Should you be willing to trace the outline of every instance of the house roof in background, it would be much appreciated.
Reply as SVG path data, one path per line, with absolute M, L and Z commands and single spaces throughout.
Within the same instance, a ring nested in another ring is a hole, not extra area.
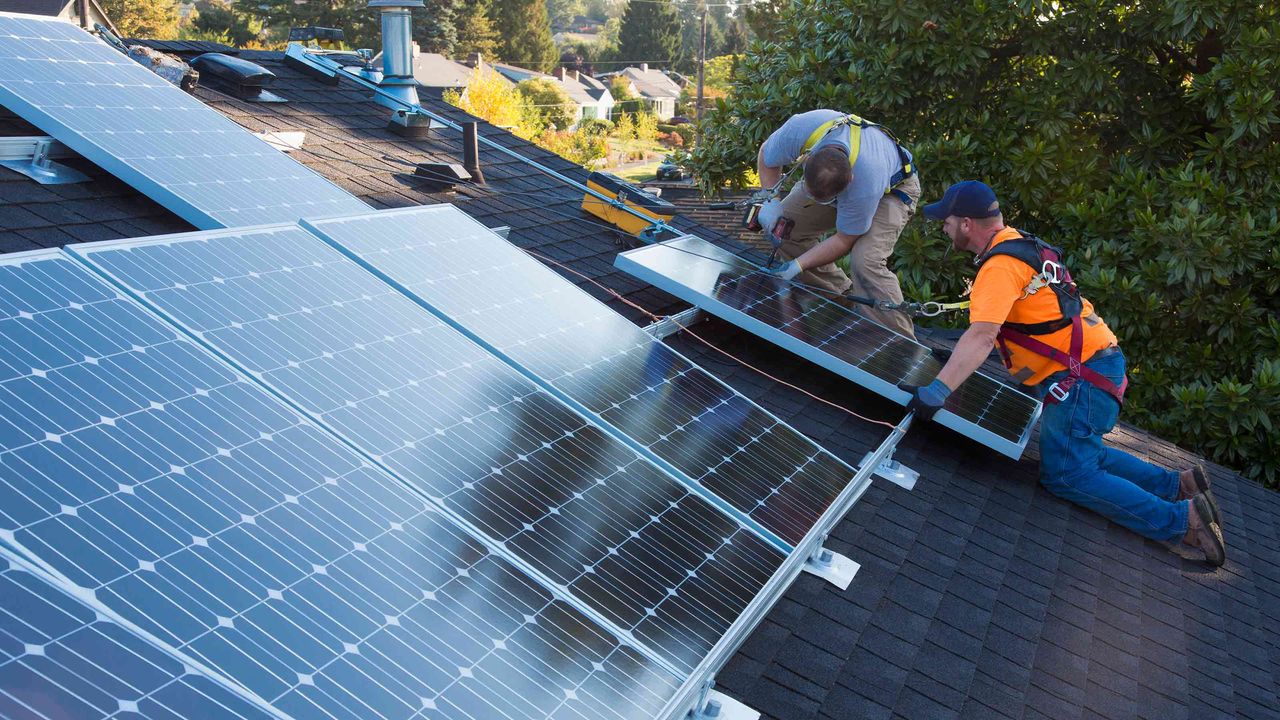
M 1280 717 L 1280 495 L 1220 467 L 1210 468 L 1231 552 L 1226 567 L 1212 573 L 1190 552 L 1140 538 L 1049 494 L 1036 483 L 1036 440 L 1016 463 L 935 425 L 912 430 L 896 457 L 922 474 L 913 492 L 878 480 L 827 543 L 863 565 L 844 593 L 809 575 L 802 576 L 718 676 L 720 687 L 776 720 L 815 718 L 1154 718 Z M 241 52 L 278 75 L 272 91 L 290 100 L 288 104 L 254 104 L 201 87 L 195 95 L 251 132 L 305 130 L 306 144 L 292 156 L 377 208 L 451 202 L 490 227 L 511 226 L 510 241 L 591 278 L 556 270 L 638 323 L 650 318 L 599 288 L 593 280 L 659 315 L 683 308 L 675 299 L 612 268 L 615 253 L 637 242 L 580 210 L 581 191 L 484 145 L 480 152 L 487 186 L 431 193 L 413 173 L 416 162 L 460 162 L 461 138 L 453 130 L 433 130 L 426 139 L 404 139 L 386 130 L 386 112 L 353 84 L 323 85 L 285 65 L 279 53 Z M 749 369 L 685 334 L 671 338 L 677 348 L 853 465 L 883 439 L 883 431 L 795 390 L 796 386 L 871 417 L 898 419 L 901 408 L 724 323 L 712 320 L 696 325 L 697 334 L 764 372 Z M 84 241 L 193 230 L 176 216 L 84 160 L 70 160 L 93 178 L 80 185 L 45 186 L 0 168 L 0 249 L 12 251 Z M 1149 434 L 1122 425 L 1107 441 L 1170 467 L 1184 467 L 1196 458 Z M 480 133 L 581 182 L 585 170 L 483 122 Z M 680 216 L 676 226 L 734 249 L 736 237 Z M 0 135 L 31 135 L 39 131 L 9 114 L 0 113 Z M 424 106 L 455 121 L 471 119 L 424 90 Z
M 459 89 L 468 86 L 475 71 L 472 67 L 450 59 L 441 54 L 424 52 L 416 55 L 413 60 L 414 78 L 419 84 L 428 87 L 451 89 Z
M 679 84 L 665 73 L 660 70 L 652 68 L 644 69 L 636 67 L 628 67 L 618 72 L 634 84 L 638 93 L 646 98 L 678 98 L 682 92 Z

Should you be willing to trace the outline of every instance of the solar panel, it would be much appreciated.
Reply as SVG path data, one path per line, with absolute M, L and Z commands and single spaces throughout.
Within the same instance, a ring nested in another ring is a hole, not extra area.
M 691 670 L 719 640 L 782 563 L 783 555 L 753 532 L 719 510 L 400 293 L 314 236 L 295 226 L 97 244 L 78 248 L 90 262 L 344 437 L 682 669 Z
M 791 546 L 800 542 L 851 479 L 853 470 L 785 424 L 452 206 L 431 206 L 304 223 L 533 376 L 541 379 L 567 400 L 612 426 L 668 467 L 692 480 Z
M 943 366 L 926 347 L 866 319 L 846 307 L 763 272 L 735 256 L 699 238 L 688 236 L 621 253 L 615 262 L 619 268 L 690 303 L 739 326 L 903 405 L 910 397 L 896 387 L 898 383 L 926 384 L 934 379 Z M 977 372 L 950 396 L 943 410 L 935 416 L 936 421 L 1015 459 L 1021 456 L 1040 412 L 1040 402 L 1029 395 Z
M 42 578 L 14 563 L 2 546 L 0 549 L 0 717 L 85 718 L 115 716 L 170 720 L 189 718 L 225 718 L 229 720 L 260 720 L 273 715 L 133 633 Z
M 368 206 L 74 24 L 52 18 L 0 13 L 0 104 L 198 227 L 209 228 L 291 221 L 309 215 L 367 211 Z
M 73 260 L 41 253 L 0 260 L 0 539 L 169 647 L 198 660 L 294 717 L 371 718 L 653 718 L 678 689 L 679 677 L 531 579 L 461 530 L 432 505 L 264 390 L 115 291 Z M 29 610 L 3 594 L 0 607 L 21 619 Z

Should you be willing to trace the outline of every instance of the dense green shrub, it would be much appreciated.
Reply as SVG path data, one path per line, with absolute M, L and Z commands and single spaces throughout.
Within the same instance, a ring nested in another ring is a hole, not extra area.
M 1280 63 L 1280 12 L 1274 4 L 1192 0 L 1157 0 L 1142 4 L 1057 2 L 954 3 L 941 0 L 796 0 L 773 43 L 757 43 L 737 67 L 734 94 L 709 113 L 705 140 L 694 153 L 695 169 L 706 190 L 741 183 L 761 141 L 791 113 L 823 106 L 852 111 L 890 126 L 916 153 L 928 201 L 957 179 L 982 178 L 997 188 L 1008 221 L 1064 246 L 1078 280 L 1119 336 L 1130 360 L 1132 383 L 1124 417 L 1272 485 L 1280 483 L 1280 442 L 1271 424 L 1280 420 L 1280 147 L 1280 108 L 1274 82 Z M 963 291 L 968 259 L 944 254 L 946 243 L 936 225 L 914 221 L 899 244 L 894 262 L 909 297 L 955 297 Z

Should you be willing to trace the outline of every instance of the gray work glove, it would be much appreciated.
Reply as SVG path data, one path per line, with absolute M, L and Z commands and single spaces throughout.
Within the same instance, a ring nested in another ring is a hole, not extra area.
M 929 421 L 943 407 L 952 390 L 940 380 L 935 379 L 929 385 L 921 386 L 916 386 L 903 383 L 897 386 L 901 389 L 912 394 L 907 407 L 909 411 L 913 411 L 920 420 Z
M 774 275 L 785 281 L 791 281 L 803 271 L 796 260 L 791 260 L 784 264 L 766 269 L 769 273 Z
M 764 203 L 761 207 L 757 216 L 758 221 L 762 227 L 762 231 L 765 237 L 775 249 L 781 245 L 780 239 L 776 238 L 773 233 L 773 230 L 779 220 L 782 216 L 782 200 L 775 198 Z

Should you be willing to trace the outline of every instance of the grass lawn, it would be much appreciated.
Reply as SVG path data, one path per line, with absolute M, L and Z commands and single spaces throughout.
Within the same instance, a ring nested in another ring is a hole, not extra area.
M 613 170 L 612 172 L 627 181 L 633 183 L 648 181 L 654 179 L 660 161 L 654 161 L 652 163 L 620 170 Z

